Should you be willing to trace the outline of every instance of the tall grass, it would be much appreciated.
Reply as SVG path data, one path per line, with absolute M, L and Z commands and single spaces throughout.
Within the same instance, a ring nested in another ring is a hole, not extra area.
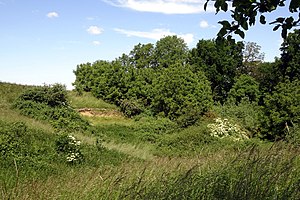
M 89 108 L 108 109 L 114 109 L 118 108 L 114 105 L 107 103 L 100 99 L 98 99 L 91 94 L 92 93 L 83 92 L 83 94 L 79 95 L 74 91 L 69 91 L 68 93 L 68 97 L 71 105 L 75 108 Z
M 133 182 L 131 186 L 124 190 L 121 196 L 125 199 L 229 199 L 299 199 L 300 195 L 300 178 L 299 155 L 299 150 L 285 144 L 276 144 L 271 148 L 266 150 L 262 150 L 254 146 L 236 157 L 236 158 L 225 165 L 216 165 L 211 169 L 206 169 L 196 166 L 178 175 L 171 174 L 167 178 L 163 177 L 149 183 L 145 183 L 140 177 L 136 178 L 136 182 Z
M 131 199 L 214 199 L 282 199 L 299 199 L 300 192 L 299 188 L 300 184 L 299 150 L 285 144 L 278 143 L 269 148 L 263 148 L 254 146 L 234 156 L 221 153 L 220 156 L 199 157 L 195 159 L 176 158 L 178 159 L 159 158 L 149 161 L 135 161 L 129 160 L 120 165 L 112 167 L 75 167 L 65 168 L 65 172 L 58 175 L 51 176 L 46 180 L 30 180 L 25 183 L 19 184 L 15 194 L 16 199 Z

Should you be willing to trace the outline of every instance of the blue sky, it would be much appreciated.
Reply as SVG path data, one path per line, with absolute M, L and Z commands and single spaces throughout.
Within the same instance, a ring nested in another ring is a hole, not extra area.
M 65 84 L 70 89 L 75 79 L 73 72 L 78 64 L 100 60 L 112 60 L 124 53 L 128 53 L 137 43 L 154 43 L 164 36 L 176 34 L 184 39 L 190 48 L 195 47 L 199 39 L 211 39 L 215 37 L 220 27 L 217 22 L 224 19 L 229 19 L 230 12 L 215 14 L 212 7 L 208 7 L 207 12 L 203 12 L 203 0 L 73 0 L 0 0 L 0 81 L 36 85 L 59 83 Z M 246 33 L 245 41 L 255 42 L 261 46 L 265 56 L 265 61 L 272 61 L 275 56 L 280 56 L 279 48 L 281 43 L 280 32 L 273 32 L 271 26 L 258 24 Z M 266 15 L 267 19 L 275 19 L 277 15 L 288 16 L 286 9 L 281 9 L 274 14 Z

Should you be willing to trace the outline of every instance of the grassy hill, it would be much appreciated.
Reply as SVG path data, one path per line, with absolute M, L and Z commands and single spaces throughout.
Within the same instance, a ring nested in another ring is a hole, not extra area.
M 0 83 L 0 150 L 2 158 L 0 162 L 0 199 L 297 199 L 300 195 L 299 187 L 300 179 L 300 170 L 299 147 L 282 142 L 272 143 L 251 139 L 244 141 L 236 141 L 229 139 L 219 139 L 210 135 L 207 127 L 213 120 L 209 117 L 202 120 L 196 125 L 184 129 L 180 128 L 173 122 L 167 119 L 140 115 L 134 118 L 126 118 L 119 111 L 117 107 L 95 98 L 90 93 L 84 93 L 81 97 L 71 91 L 67 91 L 67 98 L 71 109 L 89 124 L 87 129 L 66 130 L 62 127 L 55 127 L 47 118 L 39 119 L 21 114 L 20 110 L 13 108 L 14 101 L 25 91 L 35 87 L 4 83 Z M 78 152 L 78 161 L 68 161 L 72 155 L 69 151 L 74 155 Z

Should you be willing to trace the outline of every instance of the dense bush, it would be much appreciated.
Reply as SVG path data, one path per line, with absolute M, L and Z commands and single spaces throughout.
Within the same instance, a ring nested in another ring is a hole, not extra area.
M 139 115 L 143 110 L 144 109 L 143 106 L 138 100 L 134 99 L 129 99 L 131 100 L 126 99 L 124 100 L 122 100 L 120 106 L 120 110 L 126 115 L 124 116 L 131 117 L 132 117 L 136 115 Z
M 64 129 L 73 131 L 80 130 L 86 130 L 88 127 L 88 122 L 82 119 L 78 113 L 70 107 L 66 96 L 67 92 L 64 86 L 58 84 L 50 86 L 37 87 L 27 90 L 18 97 L 15 101 L 13 106 L 20 111 L 21 114 L 40 120 L 46 120 L 50 122 L 54 127 L 60 129 Z
M 258 106 L 256 102 L 251 102 L 246 98 L 247 99 L 242 99 L 240 103 L 238 105 L 234 102 L 229 101 L 227 102 L 223 105 L 216 105 L 212 108 L 214 112 L 218 117 L 227 118 L 236 123 L 242 127 L 247 130 L 248 134 L 252 135 L 258 134 L 260 133 L 261 121 L 263 114 L 261 106 Z
M 205 112 L 209 110 L 212 104 L 212 98 L 210 86 L 205 76 L 201 71 L 196 74 L 192 72 L 189 66 L 184 66 L 180 64 L 176 64 L 162 70 L 159 77 L 155 80 L 154 87 L 154 95 L 151 107 L 156 114 L 162 113 L 166 117 L 172 119 L 176 119 L 181 116 L 188 115 L 192 111 L 201 115 Z
M 273 139 L 277 137 L 282 138 L 286 137 L 284 136 L 289 133 L 289 128 L 294 126 L 300 123 L 300 80 L 295 80 L 291 82 L 288 81 L 280 83 L 276 86 L 274 92 L 266 96 L 264 100 L 265 104 L 264 108 L 265 116 L 262 126 L 265 128 L 264 131 L 265 136 L 273 138 Z
M 238 104 L 242 101 L 241 100 L 246 98 L 251 102 L 258 102 L 260 96 L 259 85 L 255 80 L 255 79 L 248 75 L 241 75 L 236 81 L 232 88 L 230 90 L 228 94 L 228 98 L 230 102 L 231 101 L 237 104 Z
M 25 164 L 36 165 L 37 168 L 44 164 L 42 162 L 51 160 L 55 153 L 52 142 L 55 136 L 37 129 L 33 129 L 28 127 L 25 123 L 21 122 L 8 123 L 5 121 L 0 121 L 0 150 L 1 160 L 0 165 L 11 162 L 12 164 L 12 160 L 15 159 L 15 161 L 20 162 Z
M 56 141 L 56 149 L 59 154 L 63 154 L 63 156 L 65 156 L 66 161 L 70 163 L 75 163 L 79 162 L 83 160 L 83 156 L 81 152 L 81 142 L 74 137 L 75 136 L 64 134 L 62 134 Z

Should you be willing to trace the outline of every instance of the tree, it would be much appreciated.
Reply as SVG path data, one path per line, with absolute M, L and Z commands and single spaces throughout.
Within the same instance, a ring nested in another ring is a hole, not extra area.
M 280 49 L 282 52 L 281 57 L 281 61 L 282 63 L 279 70 L 281 75 L 282 75 L 282 79 L 288 79 L 292 81 L 296 79 L 300 80 L 300 65 L 299 67 L 300 59 L 300 30 L 296 30 L 293 32 L 288 34 L 288 36 L 284 41 Z
M 263 62 L 265 54 L 260 52 L 261 46 L 257 44 L 254 42 L 248 42 L 244 45 L 243 56 L 243 64 L 238 70 L 240 75 L 241 74 L 246 74 L 256 78 L 257 75 L 257 69 L 259 65 Z
M 218 46 L 215 40 L 201 40 L 197 43 L 197 47 L 192 49 L 190 53 L 190 63 L 194 68 L 194 72 L 199 70 L 204 71 L 206 76 L 211 83 L 211 88 L 213 92 L 214 98 L 215 101 L 219 101 L 222 103 L 226 101 L 227 95 L 229 91 L 233 85 L 235 81 L 235 77 L 237 73 L 237 69 L 242 66 L 243 54 L 242 56 L 243 43 L 239 42 L 237 43 L 233 43 L 229 41 L 226 41 Z
M 254 78 L 248 75 L 243 74 L 238 78 L 236 82 L 233 86 L 229 92 L 228 96 L 230 100 L 237 104 L 238 104 L 243 100 L 241 99 L 247 98 L 251 103 L 254 102 L 258 102 L 260 94 L 259 88 L 259 84 L 256 82 Z
M 287 34 L 287 31 L 300 24 L 300 14 L 297 16 L 292 14 L 299 12 L 300 8 L 300 1 L 298 0 L 241 0 L 207 0 L 204 6 L 205 11 L 209 2 L 210 1 L 214 1 L 214 6 L 216 9 L 216 14 L 220 11 L 228 11 L 229 6 L 232 6 L 231 12 L 232 12 L 231 16 L 233 20 L 231 23 L 226 20 L 219 22 L 222 26 L 218 34 L 219 39 L 226 36 L 231 40 L 231 32 L 240 35 L 243 39 L 245 35 L 244 31 L 246 31 L 258 21 L 262 24 L 267 24 L 266 18 L 264 14 L 272 12 L 276 10 L 280 7 L 285 7 L 288 3 L 289 7 L 289 11 L 291 14 L 291 16 L 285 17 L 279 17 L 273 21 L 269 23 L 270 25 L 274 24 L 273 32 L 274 31 L 278 30 L 281 26 L 282 30 L 281 34 L 282 38 L 286 38 Z
M 186 64 L 188 56 L 188 49 L 187 45 L 182 38 L 180 38 L 174 35 L 175 36 L 167 36 L 163 38 L 156 42 L 156 45 L 154 51 L 155 66 L 161 68 L 167 68 L 167 67 L 176 63 Z
M 134 46 L 134 48 L 129 54 L 129 59 L 130 65 L 131 65 L 135 68 L 148 68 L 152 66 L 153 62 L 154 47 L 153 44 L 150 43 L 146 44 L 141 44 L 139 43 L 138 45 Z
M 289 132 L 289 127 L 292 127 L 300 123 L 300 80 L 295 80 L 291 82 L 287 80 L 285 82 L 281 82 L 275 87 L 275 91 L 272 93 L 267 95 L 264 100 L 265 104 L 264 108 L 266 117 L 263 121 L 263 127 L 265 127 L 264 133 L 266 137 L 274 138 L 278 137 L 280 138 L 284 138 L 285 134 Z
M 171 119 L 176 119 L 181 116 L 190 113 L 190 112 L 197 113 L 199 116 L 208 110 L 212 104 L 212 100 L 211 91 L 208 80 L 206 78 L 203 72 L 193 73 L 191 69 L 188 65 L 184 67 L 181 63 L 177 63 L 161 70 L 160 76 L 158 76 L 153 85 L 154 89 L 154 94 L 152 104 L 152 108 L 155 114 L 163 113 L 163 115 Z

